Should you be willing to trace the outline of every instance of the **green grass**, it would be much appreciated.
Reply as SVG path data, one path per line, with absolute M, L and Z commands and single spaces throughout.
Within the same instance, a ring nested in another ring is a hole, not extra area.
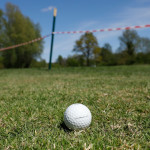
M 150 149 L 150 66 L 120 66 L 116 67 L 82 68 L 71 68 L 53 69 L 51 72 L 43 69 L 16 69 L 0 70 L 0 149 L 39 149 L 76 150 L 80 150 L 85 149 L 89 146 L 96 150 L 101 149 Z M 87 106 L 91 111 L 93 119 L 90 127 L 84 130 L 78 131 L 70 131 L 65 128 L 63 122 L 63 114 L 66 108 L 73 103 L 81 103 Z

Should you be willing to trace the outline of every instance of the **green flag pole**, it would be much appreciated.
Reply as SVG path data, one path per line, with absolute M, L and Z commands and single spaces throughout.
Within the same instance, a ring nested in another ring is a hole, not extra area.
M 54 33 L 53 33 L 55 30 L 55 24 L 57 12 L 57 10 L 58 9 L 54 8 L 53 22 L 52 32 L 51 43 L 50 51 L 49 64 L 49 70 L 51 70 L 51 65 L 52 67 L 51 63 L 52 65 L 52 59 L 53 47 L 54 37 Z

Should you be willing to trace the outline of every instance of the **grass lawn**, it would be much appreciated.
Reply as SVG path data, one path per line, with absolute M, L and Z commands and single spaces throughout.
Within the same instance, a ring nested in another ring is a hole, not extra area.
M 118 66 L 116 67 L 80 68 L 69 68 L 53 69 L 49 71 L 45 69 L 16 69 L 0 70 L 0 149 L 30 149 L 45 149 L 70 150 L 85 150 L 89 148 L 94 150 L 103 149 L 150 149 L 150 66 Z M 84 130 L 78 131 L 70 131 L 64 126 L 63 119 L 63 114 L 67 107 L 74 103 L 81 103 L 87 106 L 91 110 L 92 116 L 92 123 L 90 127 Z

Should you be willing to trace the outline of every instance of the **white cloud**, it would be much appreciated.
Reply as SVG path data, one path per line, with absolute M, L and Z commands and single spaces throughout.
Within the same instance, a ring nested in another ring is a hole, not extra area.
M 40 11 L 45 12 L 52 11 L 55 7 L 54 6 L 50 6 L 46 8 L 44 8 Z
M 78 30 L 86 30 L 87 28 L 87 30 L 92 27 L 98 24 L 98 21 L 96 21 L 90 20 L 92 21 L 87 21 L 79 23 L 79 25 L 77 26 L 79 26 Z
M 124 21 L 125 21 L 130 24 L 142 24 L 149 23 L 150 17 L 150 7 L 142 7 L 138 8 L 127 8 L 125 12 L 120 15 L 120 19 L 123 15 L 124 17 Z

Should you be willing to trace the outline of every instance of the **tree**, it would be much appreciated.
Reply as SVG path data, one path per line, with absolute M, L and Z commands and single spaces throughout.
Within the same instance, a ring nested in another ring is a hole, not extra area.
M 4 43 L 5 45 L 4 44 L 5 47 L 22 43 L 35 39 L 41 36 L 40 31 L 40 27 L 38 24 L 34 24 L 29 18 L 24 16 L 21 12 L 18 7 L 10 3 L 7 3 L 6 5 L 6 9 L 5 16 L 4 16 L 6 21 L 5 26 L 6 30 L 5 35 L 6 33 L 6 37 L 9 37 L 6 43 Z M 40 54 L 42 53 L 43 43 L 44 42 L 41 41 L 34 43 L 24 46 L 12 49 L 13 50 L 8 50 L 3 52 L 3 62 L 5 66 L 5 67 L 10 68 L 14 67 L 16 68 L 29 67 L 33 59 L 40 58 Z
M 100 54 L 102 58 L 102 64 L 105 65 L 116 65 L 116 64 L 115 58 L 112 52 L 112 48 L 110 44 L 108 43 L 104 44 L 104 45 L 101 49 L 101 53 Z
M 139 48 L 138 52 L 149 53 L 150 53 L 150 39 L 148 38 L 140 38 L 140 41 Z
M 5 24 L 6 26 L 6 21 L 4 17 L 4 13 L 0 8 L 0 48 L 4 47 L 7 40 L 8 40 L 6 36 L 6 29 Z
M 60 55 L 59 55 L 56 61 L 60 66 L 63 66 L 64 64 L 64 58 Z
M 127 30 L 125 31 L 124 31 L 122 36 L 119 37 L 120 43 L 120 45 L 119 50 L 124 51 L 124 50 L 131 56 L 133 56 L 134 55 L 136 51 L 138 51 L 139 44 L 140 40 L 140 38 L 136 31 L 134 30 Z
M 2 41 L 2 37 L 3 29 L 3 12 L 4 11 L 0 10 L 0 49 L 2 45 L 1 46 L 2 42 L 1 44 Z
M 119 37 L 120 43 L 119 51 L 122 53 L 123 53 L 120 58 L 121 59 L 125 60 L 126 62 L 127 63 L 124 63 L 129 65 L 135 63 L 135 58 L 136 54 L 138 51 L 140 41 L 140 37 L 139 36 L 135 30 L 127 30 L 125 31 L 124 31 L 122 36 Z M 122 62 L 121 60 L 118 61 Z M 122 58 L 125 57 L 127 58 Z
M 150 53 L 145 53 L 139 52 L 136 57 L 136 63 L 139 64 L 150 64 Z
M 69 66 L 75 67 L 80 66 L 79 62 L 76 56 L 69 56 L 66 60 L 66 65 Z
M 86 65 L 89 66 L 90 66 L 90 59 L 94 58 L 93 57 L 93 53 L 95 49 L 99 47 L 98 44 L 96 37 L 92 34 L 94 33 L 85 33 L 85 34 L 81 36 L 79 40 L 76 41 L 73 51 L 82 55 L 83 55 L 83 56 L 86 61 Z
M 96 65 L 100 64 L 100 63 L 102 60 L 102 56 L 100 55 L 101 51 L 101 48 L 100 47 L 96 47 L 93 51 L 95 64 Z
M 40 60 L 33 59 L 30 65 L 30 67 L 35 68 L 47 68 L 48 66 L 48 65 L 44 59 L 40 59 Z
M 112 47 L 109 43 L 105 43 L 103 47 L 103 48 L 108 50 L 108 51 L 112 53 Z

